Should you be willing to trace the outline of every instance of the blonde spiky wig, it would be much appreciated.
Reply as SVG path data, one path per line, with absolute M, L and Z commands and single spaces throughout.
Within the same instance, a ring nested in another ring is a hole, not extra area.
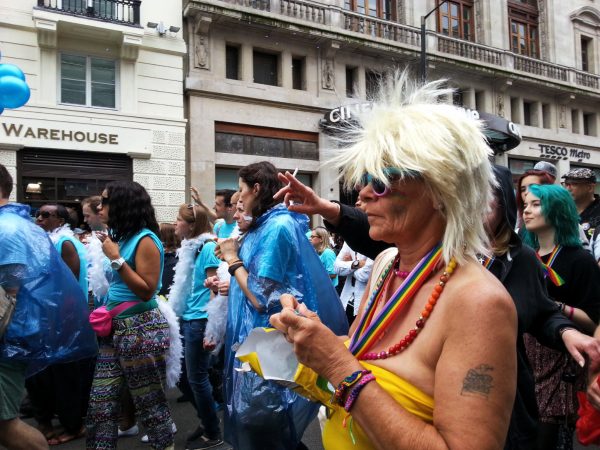
M 436 201 L 443 205 L 441 211 L 447 221 L 443 240 L 443 257 L 447 264 L 453 255 L 460 264 L 468 258 L 488 253 L 484 221 L 492 196 L 491 188 L 495 180 L 489 159 L 492 153 L 481 130 L 482 123 L 468 115 L 463 109 L 441 102 L 452 90 L 443 88 L 444 80 L 429 83 L 420 87 L 410 80 L 406 72 L 398 73 L 381 80 L 379 92 L 371 110 L 360 113 L 354 117 L 357 121 L 348 127 L 340 139 L 341 147 L 330 163 L 339 169 L 348 190 L 359 184 L 365 173 L 389 183 L 384 172 L 386 168 L 396 168 L 401 170 L 401 177 L 414 177 L 415 171 L 420 176 Z

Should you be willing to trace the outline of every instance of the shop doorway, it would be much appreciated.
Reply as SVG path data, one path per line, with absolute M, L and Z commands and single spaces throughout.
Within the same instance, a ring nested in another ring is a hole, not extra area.
M 17 153 L 17 201 L 32 206 L 32 214 L 42 205 L 48 203 L 58 203 L 75 208 L 80 211 L 80 201 L 87 197 L 100 194 L 107 182 L 119 180 L 132 180 L 132 160 L 127 155 L 61 150 L 33 149 L 23 149 Z

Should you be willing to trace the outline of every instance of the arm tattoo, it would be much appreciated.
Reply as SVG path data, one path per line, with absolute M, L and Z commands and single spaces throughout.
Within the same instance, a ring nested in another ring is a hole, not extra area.
M 494 370 L 492 366 L 486 364 L 482 364 L 469 370 L 463 381 L 463 386 L 461 391 L 461 395 L 476 395 L 481 396 L 487 399 L 493 386 L 493 377 L 491 373 Z

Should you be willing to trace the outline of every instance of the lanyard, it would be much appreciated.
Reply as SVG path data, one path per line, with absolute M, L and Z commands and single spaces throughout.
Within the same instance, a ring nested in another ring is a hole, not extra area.
M 481 261 L 484 268 L 489 270 L 495 259 L 495 257 L 483 257 L 485 258 Z
M 440 260 L 442 252 L 442 247 L 440 242 L 425 255 L 413 269 L 397 290 L 387 302 L 379 313 L 375 316 L 376 307 L 384 294 L 385 281 L 392 273 L 391 269 L 393 262 L 388 266 L 380 278 L 372 295 L 364 315 L 350 343 L 350 351 L 359 359 L 366 353 L 399 314 L 403 308 L 414 296 L 435 269 Z
M 552 265 L 557 257 L 562 248 L 559 244 L 559 246 L 555 246 L 553 250 L 550 254 L 549 259 L 546 265 L 536 251 L 536 255 L 542 265 L 545 275 L 543 276 L 550 278 L 553 284 L 557 286 L 562 286 L 565 282 L 556 271 L 552 269 Z

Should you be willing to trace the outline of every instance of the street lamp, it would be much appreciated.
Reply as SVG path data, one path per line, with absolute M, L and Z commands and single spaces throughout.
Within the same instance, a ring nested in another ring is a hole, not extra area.
M 433 13 L 439 9 L 442 5 L 449 0 L 443 0 L 434 8 L 430 11 L 424 16 L 421 16 L 421 29 L 420 36 L 421 42 L 420 65 L 420 70 L 421 82 L 425 83 L 427 78 L 426 57 L 426 19 Z

